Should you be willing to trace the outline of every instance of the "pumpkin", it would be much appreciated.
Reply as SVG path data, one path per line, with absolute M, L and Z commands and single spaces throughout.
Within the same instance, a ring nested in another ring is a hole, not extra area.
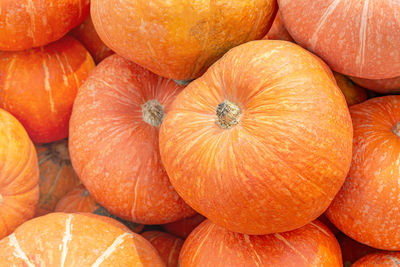
M 266 39 L 275 40 L 284 40 L 292 42 L 294 42 L 293 38 L 290 35 L 284 25 L 282 19 L 279 9 L 277 13 L 277 14 L 269 31 L 267 34 L 263 39 L 268 40 Z
M 201 76 L 209 66 L 231 48 L 251 40 L 260 39 L 268 32 L 276 13 L 277 7 L 276 0 L 246 0 L 236 1 L 224 0 L 215 2 L 186 0 L 156 1 L 145 1 L 91 0 L 91 12 L 93 23 L 100 37 L 108 47 L 120 55 L 140 65 L 161 76 L 178 80 L 190 80 Z
M 206 220 L 193 231 L 186 240 L 181 251 L 179 261 L 181 267 L 212 266 L 233 266 L 266 266 L 307 267 L 312 266 L 325 267 L 342 267 L 341 253 L 339 245 L 333 234 L 329 230 L 326 226 L 317 221 L 312 222 L 300 228 L 290 232 L 253 236 L 232 232 L 211 222 L 212 221 Z
M 284 41 L 261 40 L 246 43 L 230 50 L 201 77 L 189 84 L 183 92 L 179 94 L 165 117 L 160 130 L 160 150 L 163 163 L 172 184 L 182 198 L 195 210 L 217 224 L 235 232 L 257 235 L 288 231 L 298 228 L 315 219 L 325 211 L 343 183 L 350 165 L 351 157 L 352 128 L 350 115 L 344 98 L 324 63 L 296 44 Z
M 106 266 L 165 266 L 155 248 L 143 237 L 130 231 L 126 227 L 114 220 L 106 217 L 89 214 L 50 213 L 44 216 L 38 217 L 23 224 L 12 234 L 0 241 L 0 261 L 3 266 Z
M 39 171 L 35 149 L 33 144 L 22 125 L 14 117 L 4 110 L 0 109 L 0 201 L 0 239 L 11 233 L 17 227 L 25 221 L 33 217 L 35 212 L 39 197 Z
M 196 215 L 174 222 L 162 225 L 162 228 L 167 232 L 185 239 L 201 222 L 205 220 L 205 217 L 199 214 L 196 214 Z
M 131 222 L 123 220 L 111 214 L 103 207 L 98 204 L 83 185 L 79 185 L 64 196 L 60 200 L 55 207 L 55 211 L 58 212 L 74 213 L 79 212 L 88 212 L 112 218 L 122 223 L 128 227 L 132 231 L 137 233 L 143 231 L 144 225 Z
M 41 216 L 54 211 L 57 203 L 64 195 L 80 184 L 80 181 L 72 167 L 69 156 L 67 140 L 63 140 L 48 144 L 36 145 L 36 148 L 39 165 L 40 176 L 39 185 L 40 193 L 39 202 L 36 211 L 36 216 Z
M 400 215 L 398 211 L 400 204 L 400 186 L 398 182 L 400 174 L 400 96 L 385 96 L 371 99 L 358 105 L 350 107 L 350 111 L 354 127 L 353 156 L 350 170 L 343 186 L 326 212 L 329 219 L 345 234 L 359 242 L 379 249 L 390 250 L 400 250 Z
M 400 76 L 392 78 L 389 79 L 375 80 L 364 79 L 355 77 L 350 77 L 351 80 L 355 83 L 361 86 L 369 89 L 379 93 L 400 93 Z
M 61 38 L 70 30 L 82 22 L 89 15 L 89 0 L 65 0 L 61 1 L 57 0 L 35 1 L 7 0 L 2 0 L 0 6 L 0 50 L 11 51 L 15 51 L 28 49 L 32 47 L 44 46 Z
M 400 264 L 400 252 L 381 252 L 383 253 L 378 253 L 370 254 L 362 258 L 352 265 L 352 267 L 398 267 Z
M 352 82 L 349 78 L 343 75 L 336 72 L 333 72 L 335 78 L 338 86 L 340 88 L 346 99 L 348 106 L 351 106 L 363 102 L 367 99 L 367 95 L 365 89 Z
M 85 46 L 92 56 L 95 62 L 98 63 L 102 61 L 105 58 L 115 53 L 110 49 L 102 42 L 95 29 L 90 15 L 85 21 L 71 31 L 70 33 Z
M 113 214 L 126 220 L 147 224 L 162 224 L 178 220 L 196 214 L 193 210 L 181 199 L 173 188 L 160 159 L 158 143 L 159 127 L 174 98 L 183 88 L 171 80 L 160 77 L 141 67 L 117 55 L 113 55 L 101 62 L 80 89 L 75 102 L 70 122 L 70 134 L 69 145 L 72 163 L 78 175 L 95 200 Z
M 289 33 L 298 44 L 319 56 L 335 71 L 347 75 L 370 79 L 381 79 L 392 78 L 400 75 L 400 22 L 399 18 L 400 8 L 400 2 L 388 0 L 373 1 L 365 0 L 278 0 L 279 6 L 284 23 Z
M 23 125 L 32 139 L 36 143 L 48 143 L 63 139 L 68 136 L 68 124 L 74 100 L 79 87 L 94 67 L 94 63 L 90 55 L 84 47 L 72 37 L 67 36 L 60 40 L 45 47 L 18 52 L 0 52 L 0 92 L 0 107 L 5 109 L 15 116 Z
M 140 234 L 145 238 L 156 248 L 167 267 L 178 267 L 179 254 L 184 242 L 184 240 L 178 237 L 176 237 L 170 234 L 157 231 L 148 231 Z

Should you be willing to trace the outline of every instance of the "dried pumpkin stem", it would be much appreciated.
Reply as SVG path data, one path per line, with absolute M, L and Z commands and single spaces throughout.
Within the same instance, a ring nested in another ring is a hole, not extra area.
M 392 132 L 396 135 L 400 137 L 400 122 L 396 123 L 392 128 Z
M 144 121 L 149 124 L 156 127 L 160 127 L 161 124 L 164 118 L 165 114 L 163 105 L 161 105 L 159 101 L 155 99 L 148 101 L 142 105 L 142 116 Z
M 229 101 L 230 100 L 226 100 L 224 101 L 218 105 L 216 112 L 217 117 L 216 120 L 216 124 L 223 129 L 229 129 L 235 125 L 239 124 L 238 123 L 239 118 L 240 114 L 240 109 L 236 104 Z

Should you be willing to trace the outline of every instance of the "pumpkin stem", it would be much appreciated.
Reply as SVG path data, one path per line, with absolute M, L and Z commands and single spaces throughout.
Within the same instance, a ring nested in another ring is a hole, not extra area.
M 235 125 L 238 124 L 238 120 L 240 115 L 240 109 L 237 105 L 233 103 L 228 100 L 224 101 L 218 105 L 216 112 L 217 117 L 216 120 L 216 124 L 223 129 L 229 129 Z
M 159 101 L 155 99 L 148 101 L 142 105 L 142 116 L 144 121 L 152 126 L 159 127 L 160 127 L 161 124 L 164 118 L 165 114 L 163 105 L 161 105 Z
M 392 132 L 396 135 L 400 137 L 400 122 L 396 123 L 392 128 Z

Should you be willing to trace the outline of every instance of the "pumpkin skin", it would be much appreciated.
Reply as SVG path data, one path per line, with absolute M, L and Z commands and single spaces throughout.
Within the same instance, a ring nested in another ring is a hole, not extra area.
M 194 216 L 177 221 L 162 225 L 161 225 L 163 229 L 167 232 L 180 237 L 186 239 L 189 234 L 202 222 L 205 220 L 205 217 L 199 214 L 194 215 Z
M 362 258 L 352 265 L 352 267 L 396 267 L 400 266 L 400 252 L 383 252 L 381 253 L 376 253 L 368 255 Z
M 47 143 L 65 139 L 68 135 L 68 124 L 74 100 L 79 87 L 94 67 L 94 62 L 87 50 L 80 43 L 70 36 L 66 36 L 62 39 L 45 47 L 18 52 L 0 52 L 0 92 L 0 107 L 5 109 L 15 116 L 23 125 L 32 139 L 36 143 Z
M 324 212 L 343 183 L 350 164 L 352 135 L 351 120 L 345 99 L 321 61 L 297 45 L 286 41 L 261 40 L 247 43 L 232 49 L 210 68 L 205 75 L 189 84 L 183 92 L 179 94 L 165 118 L 160 129 L 160 150 L 163 163 L 172 184 L 182 198 L 195 210 L 214 222 L 232 231 L 255 235 L 289 231 L 300 227 L 315 219 Z
M 206 220 L 193 231 L 186 240 L 182 249 L 179 260 L 181 267 L 212 266 L 233 266 L 256 266 L 317 267 L 342 267 L 341 254 L 340 248 L 334 236 L 327 227 L 317 221 L 312 222 L 296 230 L 279 234 L 252 236 L 231 232 L 215 224 L 208 220 Z
M 97 64 L 110 55 L 114 54 L 114 52 L 104 44 L 98 35 L 94 27 L 91 17 L 89 16 L 85 21 L 71 31 L 70 33 L 85 46 L 92 56 L 94 60 Z
M 376 92 L 385 94 L 386 93 L 400 93 L 400 75 L 399 77 L 395 77 L 390 79 L 374 80 L 365 79 L 354 77 L 350 77 L 350 78 L 354 83 L 358 84 L 363 87 L 367 88 Z
M 354 83 L 350 79 L 343 75 L 336 72 L 333 72 L 335 78 L 338 86 L 341 90 L 345 97 L 348 106 L 352 106 L 353 105 L 358 104 L 367 100 L 367 95 L 365 90 L 361 87 Z
M 191 216 L 195 213 L 176 193 L 171 184 L 160 159 L 158 144 L 159 125 L 174 98 L 183 88 L 171 80 L 160 77 L 141 67 L 117 55 L 113 55 L 101 62 L 80 89 L 75 102 L 70 122 L 70 131 L 69 146 L 72 164 L 78 175 L 95 200 L 113 214 L 126 220 L 147 224 L 163 224 Z
M 330 222 L 328 218 L 327 218 L 325 214 L 322 214 L 322 215 L 318 217 L 318 220 L 323 223 L 323 224 L 329 228 L 329 229 L 335 236 L 340 233 L 339 229 L 337 229 L 335 225 Z
M 12 232 L 21 224 L 34 216 L 39 197 L 39 171 L 35 149 L 25 130 L 19 122 L 14 117 L 4 110 L 0 109 L 0 171 L 0 240 Z
M 231 48 L 251 40 L 260 39 L 266 34 L 271 26 L 277 10 L 276 0 L 249 0 L 233 1 L 225 0 L 212 2 L 203 0 L 196 0 L 147 1 L 91 0 L 91 16 L 97 32 L 106 45 L 118 54 L 140 65 L 161 76 L 178 80 L 190 80 L 201 76 L 209 66 Z
M 0 50 L 7 51 L 16 51 L 30 49 L 28 48 L 43 46 L 60 39 L 70 30 L 82 22 L 89 14 L 90 0 L 65 0 L 61 1 L 57 0 L 35 1 L 9 0 L 5 0 L 0 2 L 0 26 Z
M 68 149 L 68 144 L 67 140 L 63 140 L 53 143 L 40 145 L 36 145 L 36 148 L 39 165 L 40 175 L 39 185 L 40 193 L 39 201 L 35 216 L 41 216 L 54 211 L 57 203 L 62 197 L 81 183 L 72 167 L 70 160 Z
M 398 159 L 400 155 L 400 138 L 396 133 L 400 127 L 396 126 L 400 120 L 400 96 L 386 96 L 371 99 L 358 105 L 350 107 L 354 130 L 353 151 L 353 157 L 351 167 L 345 182 L 326 213 L 331 222 L 347 235 L 359 242 L 382 250 L 400 250 L 400 215 L 397 210 L 400 205 L 400 201 L 397 197 L 400 193 L 400 186 L 398 182 L 400 163 Z
M 400 20 L 398 19 L 400 10 L 400 3 L 396 1 L 384 0 L 365 1 L 351 0 L 278 0 L 279 6 L 285 26 L 292 37 L 298 44 L 319 56 L 335 71 L 350 76 L 371 79 L 382 79 L 400 76 L 400 33 Z
M 266 39 L 273 40 L 284 40 L 292 42 L 294 42 L 293 38 L 291 37 L 283 23 L 282 18 L 282 17 L 279 10 L 278 10 L 277 14 L 269 31 L 265 37 L 263 39 L 268 40 Z
M 123 225 L 112 219 L 101 216 L 82 214 L 52 213 L 33 219 L 18 227 L 14 233 L 0 241 L 0 262 L 5 266 L 150 266 L 165 266 L 155 248 L 143 237 L 130 231 Z
M 164 261 L 167 267 L 178 267 L 179 254 L 184 242 L 184 240 L 178 237 L 176 237 L 170 234 L 157 231 L 148 231 L 140 234 L 145 238 L 156 248 L 160 255 L 160 256 Z

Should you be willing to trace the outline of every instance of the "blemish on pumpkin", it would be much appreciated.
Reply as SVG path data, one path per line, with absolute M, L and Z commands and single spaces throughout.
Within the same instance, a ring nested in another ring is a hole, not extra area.
M 88 190 L 86 188 L 81 194 L 82 197 L 86 197 L 90 195 Z
M 400 122 L 396 123 L 392 128 L 392 131 L 395 135 L 400 137 Z
M 159 127 L 160 127 L 165 115 L 164 108 L 157 99 L 153 99 L 148 101 L 142 105 L 142 116 L 144 121 L 152 126 Z
M 238 124 L 239 123 L 240 109 L 235 103 L 228 101 L 230 100 L 226 100 L 224 101 L 218 105 L 216 112 L 216 124 L 223 129 L 229 129 Z

